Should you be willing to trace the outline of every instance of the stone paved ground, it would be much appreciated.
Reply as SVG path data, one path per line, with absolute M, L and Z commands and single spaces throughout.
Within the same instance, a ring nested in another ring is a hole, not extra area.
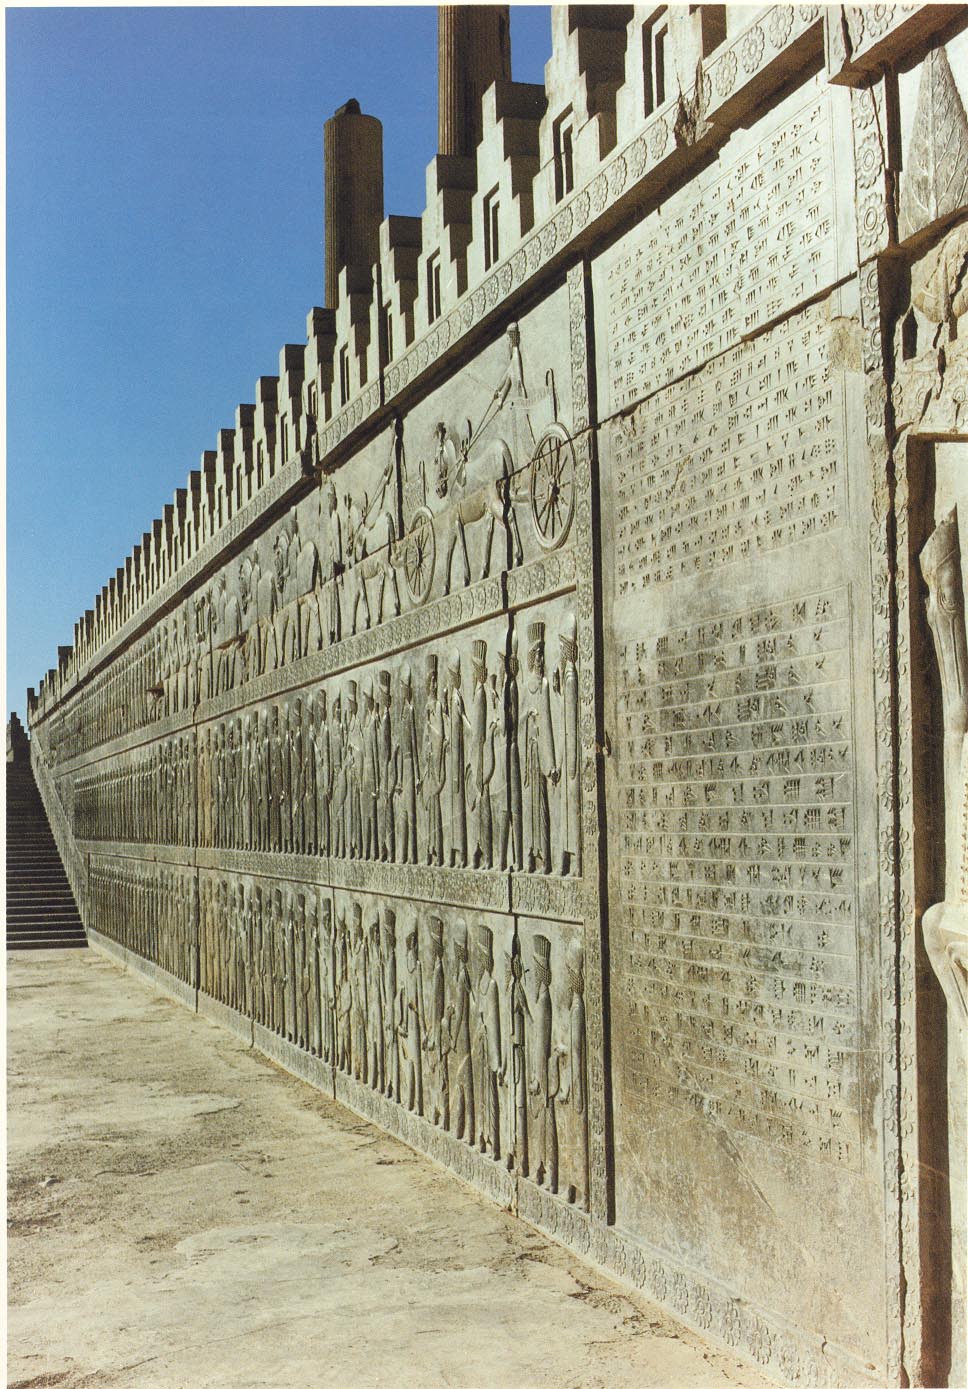
M 358 1386 L 556 1386 L 583 1387 L 766 1386 L 767 1380 L 683 1330 L 643 1299 L 631 1295 L 470 1191 L 455 1178 L 276 1068 L 210 1022 L 192 1015 L 92 951 L 8 953 L 9 1387 L 137 1386 L 142 1389 Z

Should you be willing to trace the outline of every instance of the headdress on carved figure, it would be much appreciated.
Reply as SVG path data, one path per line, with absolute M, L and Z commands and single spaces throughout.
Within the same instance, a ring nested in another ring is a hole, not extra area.
M 550 965 L 550 955 L 551 947 L 549 939 L 541 935 L 535 935 L 533 942 L 533 953 L 536 977 L 539 982 L 550 983 L 551 976 Z
M 489 965 L 493 963 L 493 933 L 491 927 L 481 924 L 476 927 L 476 946 L 479 952 Z
M 573 941 L 568 949 L 566 957 L 566 970 L 570 987 L 576 992 L 582 992 L 584 984 L 584 954 L 583 947 L 580 941 Z
M 574 613 L 567 613 L 559 635 L 559 643 L 562 656 L 565 661 L 577 662 L 577 621 Z
M 452 939 L 455 952 L 462 958 L 466 960 L 467 950 L 468 935 L 466 922 L 462 919 L 458 919 L 454 924 L 452 932 Z

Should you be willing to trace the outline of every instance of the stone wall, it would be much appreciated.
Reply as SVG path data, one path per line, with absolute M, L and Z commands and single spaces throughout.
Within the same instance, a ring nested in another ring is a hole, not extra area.
M 384 220 L 375 264 L 341 269 L 335 305 L 309 313 L 306 348 L 292 346 L 96 601 L 30 702 L 33 761 L 93 941 L 517 1211 L 792 1383 L 958 1382 L 960 1078 L 964 1067 L 964 841 L 955 755 L 968 725 L 946 670 L 966 674 L 962 570 L 919 555 L 967 492 L 965 344 L 968 48 L 957 8 L 801 6 L 557 9 L 544 89 L 497 80 L 484 95 L 477 158 L 451 153 L 431 163 L 424 218 Z M 949 624 L 925 616 L 932 584 Z

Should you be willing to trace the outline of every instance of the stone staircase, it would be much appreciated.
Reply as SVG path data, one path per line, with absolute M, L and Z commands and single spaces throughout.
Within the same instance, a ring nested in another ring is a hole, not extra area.
M 6 949 L 41 949 L 87 946 L 86 936 L 34 777 L 30 764 L 8 762 L 6 776 Z

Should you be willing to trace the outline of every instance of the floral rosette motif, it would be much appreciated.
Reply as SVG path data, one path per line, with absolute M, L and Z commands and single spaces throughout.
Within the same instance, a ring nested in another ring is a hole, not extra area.
M 872 141 L 866 141 L 858 153 L 856 164 L 856 178 L 859 186 L 866 189 L 872 187 L 876 181 L 881 171 L 881 159 L 878 145 Z
M 779 5 L 774 7 L 769 20 L 769 37 L 774 48 L 780 49 L 786 44 L 792 31 L 794 14 L 793 10 L 790 6 Z
M 716 91 L 720 97 L 727 97 L 732 91 L 735 83 L 737 72 L 737 58 L 734 50 L 728 50 L 722 57 L 716 69 L 715 76 Z
M 648 151 L 645 136 L 639 136 L 632 145 L 628 153 L 628 162 L 631 174 L 634 180 L 640 178 L 645 171 L 648 161 Z
M 753 73 L 758 66 L 764 52 L 765 40 L 762 28 L 757 25 L 746 34 L 741 43 L 741 58 L 744 70 L 748 74 Z
M 848 6 L 846 12 L 847 26 L 852 47 L 856 50 L 864 40 L 864 10 L 858 6 Z
M 655 162 L 662 156 L 666 148 L 668 140 L 668 127 L 664 117 L 659 117 L 650 133 L 649 139 L 652 158 Z
M 545 228 L 541 234 L 541 240 L 542 258 L 546 260 L 550 259 L 556 249 L 557 241 L 557 231 L 555 222 L 551 222 Z
M 865 11 L 866 28 L 871 39 L 879 38 L 890 26 L 893 15 L 894 7 L 886 4 L 876 4 Z
M 610 168 L 608 174 L 609 189 L 613 198 L 619 196 L 627 183 L 628 171 L 625 157 L 620 156 Z

